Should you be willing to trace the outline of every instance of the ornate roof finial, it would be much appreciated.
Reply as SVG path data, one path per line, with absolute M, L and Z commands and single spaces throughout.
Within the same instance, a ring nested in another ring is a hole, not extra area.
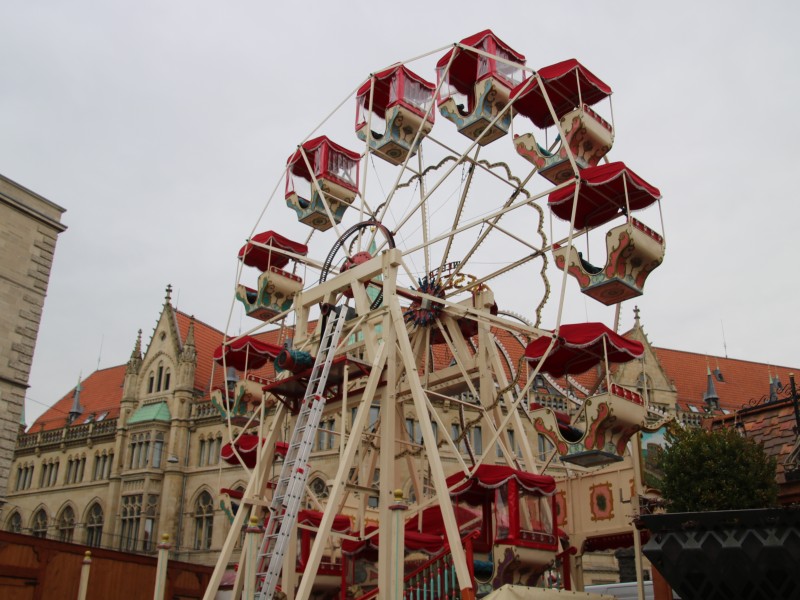
M 707 363 L 707 388 L 703 398 L 707 406 L 707 410 L 719 410 L 719 397 L 716 390 L 714 380 L 714 376 L 711 371 L 710 367 Z M 708 363 L 708 356 L 707 361 Z
M 166 304 L 170 303 L 171 301 L 171 296 L 172 288 L 171 284 L 168 284 L 166 288 L 165 303 Z
M 633 311 L 634 313 L 635 321 L 635 325 L 636 327 L 640 327 L 640 310 L 638 306 L 639 305 L 635 306 Z
M 189 345 L 194 346 L 195 344 L 194 334 L 195 328 L 195 319 L 193 315 L 190 318 L 185 344 L 185 345 Z
M 82 372 L 79 376 L 77 385 L 75 388 L 73 396 L 73 404 L 71 409 L 70 409 L 68 422 L 71 423 L 75 421 L 83 412 L 83 410 L 80 404 L 80 393 L 82 390 L 81 382 L 82 376 Z
M 137 337 L 134 348 L 131 355 L 131 358 L 141 358 L 141 351 L 142 333 L 142 329 L 139 329 Z

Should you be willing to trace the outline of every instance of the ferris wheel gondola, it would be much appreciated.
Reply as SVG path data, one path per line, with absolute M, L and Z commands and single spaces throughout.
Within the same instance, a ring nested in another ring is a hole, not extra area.
M 583 169 L 577 182 L 549 194 L 548 204 L 553 214 L 563 220 L 570 221 L 574 212 L 576 229 L 584 231 L 604 225 L 624 217 L 624 222 L 609 229 L 606 234 L 605 263 L 601 266 L 591 265 L 574 246 L 553 245 L 553 254 L 556 265 L 577 280 L 583 293 L 607 305 L 616 304 L 642 294 L 645 282 L 652 271 L 662 263 L 665 252 L 665 241 L 662 235 L 632 216 L 632 212 L 644 209 L 660 201 L 661 195 L 659 190 L 638 176 L 620 161 Z
M 596 165 L 611 149 L 614 139 L 613 126 L 590 107 L 611 95 L 612 89 L 575 59 L 571 59 L 539 69 L 537 76 L 519 83 L 510 94 L 516 112 L 528 118 L 533 124 L 542 129 L 553 127 L 556 121 L 560 122 L 564 138 L 557 131 L 557 140 L 550 149 L 541 146 L 532 133 L 514 135 L 514 143 L 518 153 L 538 168 L 538 173 L 556 185 L 574 177 L 570 155 L 580 169 Z

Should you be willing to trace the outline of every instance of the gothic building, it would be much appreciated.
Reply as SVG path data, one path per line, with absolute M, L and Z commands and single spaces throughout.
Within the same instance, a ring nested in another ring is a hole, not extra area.
M 173 308 L 168 289 L 166 300 L 146 350 L 142 348 L 141 331 L 127 364 L 96 371 L 41 416 L 18 441 L 9 484 L 10 499 L 3 513 L 4 529 L 90 545 L 139 552 L 154 552 L 158 536 L 167 532 L 173 541 L 175 557 L 211 564 L 227 533 L 226 518 L 218 503 L 219 487 L 235 488 L 244 484 L 242 470 L 220 463 L 220 451 L 225 433 L 219 414 L 208 402 L 212 373 L 212 353 L 222 340 L 221 332 Z M 218 372 L 214 380 L 223 381 Z

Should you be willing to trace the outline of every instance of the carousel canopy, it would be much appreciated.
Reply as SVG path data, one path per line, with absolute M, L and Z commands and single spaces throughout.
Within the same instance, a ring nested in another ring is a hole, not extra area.
M 273 252 L 268 248 L 262 246 L 281 249 L 303 256 L 307 255 L 308 246 L 290 240 L 273 231 L 265 231 L 254 236 L 239 250 L 238 257 L 245 265 L 255 267 L 264 272 L 270 267 L 282 268 L 290 261 L 289 257 L 277 252 Z
M 284 347 L 257 340 L 259 339 L 249 336 L 243 336 L 225 344 L 220 345 L 214 352 L 213 358 L 220 365 L 231 366 L 240 371 L 258 369 L 264 366 L 269 359 L 274 360 Z
M 323 512 L 307 509 L 298 511 L 297 522 L 300 524 L 318 528 L 321 522 L 323 516 Z M 349 532 L 351 528 L 351 520 L 349 516 L 339 514 L 334 516 L 334 520 L 332 526 L 332 531 L 343 533 Z
M 574 58 L 540 69 L 538 73 L 558 119 L 578 106 L 581 102 L 588 105 L 592 105 L 609 96 L 612 92 L 611 88 L 587 69 Z M 554 124 L 550 111 L 545 100 L 542 88 L 537 79 L 530 79 L 517 85 L 511 93 L 511 97 L 514 101 L 514 110 L 528 117 L 537 127 L 545 128 Z
M 306 155 L 310 164 L 315 171 L 315 174 L 327 171 L 328 164 L 317 164 L 315 153 L 319 148 L 329 153 L 337 154 L 356 163 L 361 159 L 359 154 L 335 143 L 325 136 L 321 136 L 307 141 L 302 144 L 302 148 Z M 287 164 L 290 168 L 291 172 L 310 181 L 313 179 L 309 172 L 299 148 L 287 160 Z M 325 160 L 321 156 L 319 160 Z
M 558 331 L 558 336 L 551 351 L 544 361 L 541 371 L 557 377 L 583 373 L 605 360 L 606 352 L 610 363 L 623 363 L 641 357 L 644 351 L 643 343 L 628 339 L 616 333 L 601 323 L 563 324 Z M 548 337 L 541 337 L 528 344 L 525 353 L 526 359 L 534 365 L 541 361 L 552 339 Z
M 441 535 L 437 535 L 426 533 L 421 533 L 411 530 L 406 530 L 404 534 L 404 543 L 406 551 L 418 551 L 430 554 L 434 554 L 442 550 L 445 545 L 445 538 Z M 369 538 L 362 540 L 343 540 L 342 545 L 342 552 L 348 555 L 352 555 L 360 552 L 367 548 L 377 550 L 379 545 L 379 535 L 376 534 Z M 378 529 L 377 525 L 369 525 L 365 527 L 365 537 Z
M 487 491 L 496 489 L 507 484 L 513 478 L 523 490 L 539 495 L 548 496 L 555 492 L 555 481 L 552 476 L 534 474 L 514 469 L 505 465 L 491 465 L 481 464 L 471 477 L 464 482 L 464 473 L 456 473 L 447 478 L 447 484 L 451 491 L 451 496 L 462 498 L 470 503 L 480 502 L 487 495 Z
M 259 445 L 259 438 L 257 435 L 243 434 L 233 443 L 228 442 L 221 448 L 221 457 L 225 462 L 235 465 L 239 464 L 239 462 L 233 448 L 235 446 L 236 450 L 241 458 L 243 464 L 250 468 L 254 468 L 257 461 L 257 453 Z
M 649 184 L 620 162 L 614 162 L 580 170 L 580 189 L 578 194 L 575 227 L 580 229 L 603 224 L 622 214 L 626 206 L 626 189 L 630 210 L 638 210 L 646 208 L 661 198 L 659 189 Z M 548 203 L 553 213 L 560 218 L 569 221 L 571 217 L 576 182 L 549 194 Z
M 251 434 L 242 434 L 235 440 L 233 444 L 229 442 L 222 446 L 220 455 L 223 460 L 229 464 L 238 465 L 239 461 L 233 449 L 234 445 L 241 459 L 243 464 L 249 468 L 255 468 L 257 460 L 257 451 L 259 447 L 259 436 Z M 288 449 L 288 444 L 284 442 L 277 442 L 275 448 L 275 454 L 281 456 L 285 456 Z
M 436 86 L 421 77 L 403 65 L 396 65 L 376 74 L 362 85 L 357 92 L 357 97 L 367 109 L 370 105 L 370 91 L 373 77 L 375 79 L 374 90 L 375 95 L 372 105 L 373 112 L 384 118 L 386 107 L 393 106 L 398 100 L 404 100 L 408 94 L 405 80 L 411 80 L 417 83 L 424 89 L 429 91 L 429 100 L 432 96 Z
M 486 73 L 479 73 L 478 64 L 479 54 L 467 51 L 459 46 L 447 52 L 437 63 L 437 69 L 446 67 L 452 55 L 456 53 L 448 73 L 448 83 L 456 88 L 460 93 L 468 95 L 474 93 L 473 85 L 482 77 L 491 73 L 494 69 Z M 525 62 L 525 56 L 516 51 L 501 40 L 490 30 L 488 29 L 463 39 L 460 44 L 464 46 L 481 49 L 492 54 L 498 54 L 498 50 L 505 54 L 507 59 L 517 62 L 523 66 Z
M 423 532 L 434 535 L 445 535 L 444 520 L 439 506 L 432 506 L 423 510 L 421 515 L 409 518 L 405 524 L 405 531 Z M 474 512 L 462 506 L 454 505 L 453 508 L 455 516 L 459 529 L 463 529 L 464 526 L 474 522 L 478 518 Z

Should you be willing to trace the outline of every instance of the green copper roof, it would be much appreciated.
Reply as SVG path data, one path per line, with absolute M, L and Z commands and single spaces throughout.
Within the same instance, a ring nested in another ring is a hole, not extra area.
M 162 421 L 169 422 L 171 419 L 171 415 L 167 403 L 164 401 L 140 407 L 131 417 L 128 421 L 128 424 L 132 424 L 150 421 Z

